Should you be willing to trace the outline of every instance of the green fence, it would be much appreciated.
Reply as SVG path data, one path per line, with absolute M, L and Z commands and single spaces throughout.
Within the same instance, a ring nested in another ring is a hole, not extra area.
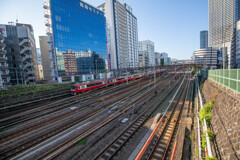
M 240 69 L 228 69 L 224 70 L 209 70 L 208 74 L 208 78 L 212 79 L 212 80 L 217 82 L 234 90 L 240 92 Z

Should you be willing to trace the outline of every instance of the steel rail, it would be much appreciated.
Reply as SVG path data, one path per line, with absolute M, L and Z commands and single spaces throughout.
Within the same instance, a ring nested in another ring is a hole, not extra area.
M 153 131 L 144 145 L 135 159 L 136 160 L 140 160 L 148 147 L 152 140 L 158 128 L 162 122 L 163 120 L 164 115 L 165 117 L 166 112 L 167 111 L 165 111 L 162 117 L 157 124 Z M 167 108 L 166 110 L 168 110 L 177 94 L 183 83 L 185 79 L 185 76 L 187 75 L 185 75 L 181 83 L 176 92 L 170 101 L 170 103 Z
M 102 110 L 101 112 L 104 112 L 102 111 L 107 110 L 118 103 L 120 102 L 116 102 L 116 103 L 109 107 Z M 124 100 L 128 99 L 128 97 L 131 97 L 129 96 L 136 94 L 134 93 L 138 93 L 138 91 L 137 91 L 132 94 L 128 96 L 121 100 L 121 101 Z M 14 158 L 19 157 L 22 155 L 26 153 L 24 152 L 19 155 Z M 142 86 L 144 87 L 140 87 L 140 89 L 143 89 L 147 87 L 148 86 Z M 32 148 L 31 149 L 31 150 L 39 146 L 40 144 L 36 146 Z M 91 117 L 90 117 L 87 119 L 85 119 L 86 122 L 89 118 L 93 118 Z M 68 130 L 72 128 L 74 128 L 74 126 L 68 129 Z M 100 113 L 97 114 L 93 116 L 96 116 Z M 67 132 L 67 130 L 63 131 L 66 132 Z M 155 82 L 151 82 L 151 84 L 153 83 Z M 54 138 L 53 136 L 52 138 Z M 50 139 L 51 141 L 51 138 Z
M 181 92 L 176 104 L 175 103 L 174 107 L 167 117 L 161 129 L 161 132 L 154 144 L 147 159 L 151 159 L 154 155 L 157 156 L 158 159 L 165 159 L 166 156 L 170 145 L 170 143 L 173 137 L 175 129 L 178 124 L 179 117 L 181 112 L 184 105 L 185 100 L 187 95 L 184 93 L 188 91 L 189 84 L 189 80 Z M 157 153 L 155 153 L 156 151 L 157 149 Z
M 121 135 L 120 135 L 109 145 L 101 151 L 99 151 L 101 152 L 92 159 L 103 159 L 108 160 L 113 158 L 114 156 L 123 146 L 137 131 L 148 119 L 152 114 L 164 101 L 167 96 L 175 89 L 177 82 L 175 86 L 174 86 L 169 90 L 165 90 L 148 108 L 139 115 L 136 119 L 128 128 L 123 131 Z M 169 91 L 166 95 L 164 94 L 168 91 Z M 164 83 L 166 84 L 170 83 L 168 82 Z M 152 106 L 157 105 L 154 107 Z

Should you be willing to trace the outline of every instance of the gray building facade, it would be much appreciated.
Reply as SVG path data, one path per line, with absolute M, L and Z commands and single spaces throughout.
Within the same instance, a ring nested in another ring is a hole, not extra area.
M 200 49 L 207 48 L 208 46 L 208 31 L 204 30 L 205 31 L 201 31 L 200 34 Z
M 0 26 L 0 88 L 2 88 L 6 86 L 10 85 L 10 79 L 8 66 L 6 52 L 5 48 L 6 46 L 4 42 L 5 39 L 4 36 L 6 37 L 6 28 L 4 26 Z
M 36 48 L 33 29 L 31 25 L 27 24 L 23 24 L 17 23 L 18 24 L 10 23 L 7 25 L 2 25 L 0 26 L 5 27 L 6 31 L 5 36 L 5 40 L 4 42 L 6 46 L 7 58 L 9 73 L 10 77 L 10 81 L 12 85 L 23 84 L 34 84 L 36 80 L 39 80 L 39 73 L 37 59 Z
M 48 36 L 39 36 L 40 49 L 41 53 L 41 58 L 43 70 L 44 80 L 50 80 L 52 79 L 51 72 L 52 71 L 50 66 L 51 66 L 50 56 L 49 49 Z

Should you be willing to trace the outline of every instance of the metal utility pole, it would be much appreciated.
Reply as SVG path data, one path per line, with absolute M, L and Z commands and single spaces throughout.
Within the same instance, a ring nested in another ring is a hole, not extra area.
M 155 66 L 154 77 L 154 81 L 155 87 L 156 89 L 156 68 Z

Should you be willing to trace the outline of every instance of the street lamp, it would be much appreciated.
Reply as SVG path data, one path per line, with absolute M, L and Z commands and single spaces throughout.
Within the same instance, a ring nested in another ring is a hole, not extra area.
M 229 25 L 224 31 L 224 38 L 223 41 L 224 39 L 223 45 L 224 43 L 223 52 L 223 69 L 225 69 L 225 35 L 227 30 L 234 24 L 235 24 L 240 21 L 239 19 L 238 21 L 236 21 Z

